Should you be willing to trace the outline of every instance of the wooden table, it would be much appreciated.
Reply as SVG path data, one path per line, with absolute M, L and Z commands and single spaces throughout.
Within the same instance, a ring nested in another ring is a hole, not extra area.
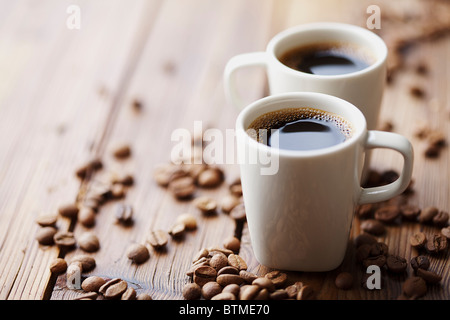
M 392 27 L 392 16 L 409 13 L 408 30 L 421 30 L 424 22 L 416 17 L 425 14 L 420 8 L 425 1 L 396 1 L 396 7 L 389 7 L 389 1 L 225 0 L 143 0 L 11 1 L 1 0 L 0 5 L 0 268 L 0 299 L 71 299 L 80 295 L 80 291 L 66 289 L 63 280 L 51 275 L 49 265 L 57 256 L 69 260 L 83 250 L 60 251 L 57 246 L 42 246 L 34 239 L 39 228 L 35 221 L 41 213 L 55 213 L 59 205 L 79 199 L 95 180 L 111 172 L 132 173 L 136 184 L 128 190 L 124 201 L 133 205 L 135 224 L 126 228 L 114 223 L 114 203 L 107 203 L 98 214 L 95 226 L 89 229 L 99 235 L 101 249 L 91 255 L 98 261 L 95 269 L 87 274 L 126 280 L 140 292 L 147 292 L 154 299 L 182 299 L 181 290 L 189 280 L 185 273 L 198 249 L 222 244 L 224 238 L 238 233 L 242 242 L 240 254 L 248 263 L 248 270 L 261 275 L 270 270 L 254 260 L 246 224 L 237 229 L 233 219 L 221 212 L 209 217 L 200 214 L 190 201 L 177 201 L 153 180 L 155 165 L 170 161 L 171 133 L 178 128 L 193 130 L 195 121 L 202 121 L 203 128 L 233 129 L 237 111 L 225 100 L 222 78 L 225 63 L 236 54 L 263 50 L 271 37 L 288 27 L 314 21 L 338 21 L 365 26 L 369 14 L 365 11 L 370 4 L 380 5 L 383 24 L 379 33 L 389 41 L 397 36 L 406 38 L 404 27 Z M 439 38 L 415 40 L 408 53 L 406 64 L 395 73 L 395 81 L 386 87 L 379 124 L 392 123 L 393 130 L 411 139 L 415 149 L 414 192 L 407 201 L 420 207 L 435 206 L 444 211 L 450 211 L 450 153 L 447 145 L 437 158 L 424 157 L 425 141 L 415 135 L 419 123 L 424 122 L 450 137 L 449 91 L 450 65 L 450 38 L 444 34 Z M 354 261 L 354 249 L 350 246 L 348 255 L 341 267 L 329 273 L 288 272 L 290 281 L 302 281 L 313 286 L 319 299 L 395 299 L 400 295 L 403 281 L 412 274 L 410 266 L 403 275 L 383 274 L 383 289 L 370 291 L 357 286 L 349 291 L 337 290 L 333 280 L 339 271 L 349 271 L 361 277 L 362 271 Z M 184 212 L 195 214 L 199 228 L 186 234 L 181 241 L 170 240 L 165 251 L 151 250 L 151 259 L 140 265 L 131 264 L 125 254 L 126 248 L 133 242 L 143 243 L 150 229 L 169 229 L 177 216 Z M 387 243 L 391 252 L 409 259 L 416 254 L 407 241 L 410 235 L 420 230 L 430 234 L 439 229 L 415 223 L 387 225 L 387 233 L 378 239 Z M 440 285 L 431 286 L 423 299 L 450 299 L 450 278 L 448 252 L 440 257 L 431 256 L 431 269 L 443 275 Z M 252 101 L 265 95 L 266 85 L 263 70 L 242 71 L 239 79 L 245 99 Z M 104 168 L 90 181 L 81 181 L 73 175 L 78 166 L 95 157 L 102 158 Z M 401 162 L 394 153 L 375 150 L 373 168 L 380 171 L 401 168 Z M 220 188 L 198 191 L 198 195 L 207 195 L 219 199 L 228 192 L 227 185 L 240 174 L 237 165 L 223 165 L 227 179 Z M 132 147 L 132 157 L 118 162 L 110 153 L 115 145 L 124 142 Z M 58 218 L 58 230 L 72 230 L 77 237 L 88 228 L 66 218 Z M 66 24 L 74 12 L 65 12 L 72 3 L 80 9 L 80 29 L 69 29 Z M 425 61 L 429 71 L 425 76 L 414 71 L 418 61 Z M 423 88 L 426 94 L 422 99 L 410 94 L 411 86 Z M 354 220 L 352 237 L 360 234 L 359 219 Z M 140 111 L 132 107 L 136 98 L 143 103 Z

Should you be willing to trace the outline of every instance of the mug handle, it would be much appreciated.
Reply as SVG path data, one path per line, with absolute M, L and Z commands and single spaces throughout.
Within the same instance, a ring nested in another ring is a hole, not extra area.
M 254 52 L 252 53 L 247 53 L 238 55 L 231 58 L 226 65 L 224 72 L 224 82 L 225 94 L 230 103 L 234 105 L 239 111 L 243 109 L 246 105 L 238 93 L 234 74 L 236 70 L 245 67 L 250 67 L 254 66 L 265 67 L 267 66 L 267 57 L 266 52 Z
M 414 157 L 412 145 L 404 136 L 395 133 L 372 130 L 368 132 L 365 149 L 382 148 L 392 149 L 399 152 L 403 156 L 404 162 L 402 172 L 398 179 L 393 182 L 383 186 L 367 188 L 361 188 L 360 198 L 359 196 L 358 204 L 363 204 L 379 202 L 388 200 L 402 193 L 408 186 L 411 180 L 413 165 L 413 157 Z

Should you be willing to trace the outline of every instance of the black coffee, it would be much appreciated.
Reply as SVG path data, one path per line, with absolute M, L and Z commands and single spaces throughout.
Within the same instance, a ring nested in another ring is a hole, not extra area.
M 356 72 L 364 69 L 370 66 L 373 59 L 364 49 L 351 44 L 335 43 L 322 43 L 297 47 L 290 50 L 281 55 L 279 59 L 282 63 L 291 68 L 302 72 L 319 75 L 338 75 Z
M 342 143 L 351 136 L 351 126 L 346 120 L 336 115 L 316 109 L 308 108 L 288 108 L 273 112 L 267 113 L 254 120 L 250 125 L 247 131 L 250 136 L 256 140 L 269 146 L 280 149 L 295 150 L 311 150 L 325 148 Z

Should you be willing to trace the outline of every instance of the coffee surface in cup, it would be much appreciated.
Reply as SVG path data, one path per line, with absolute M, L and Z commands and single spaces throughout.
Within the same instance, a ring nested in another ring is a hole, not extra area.
M 351 136 L 351 124 L 340 116 L 321 110 L 310 108 L 287 108 L 264 114 L 254 120 L 250 125 L 247 132 L 250 136 L 259 142 L 278 149 L 297 150 L 312 150 L 330 147 L 342 143 Z
M 364 48 L 352 44 L 340 43 L 319 43 L 295 47 L 283 53 L 279 58 L 282 63 L 291 68 L 302 72 L 319 75 L 338 75 L 356 72 L 364 69 L 368 67 L 372 64 L 374 59 L 368 54 Z

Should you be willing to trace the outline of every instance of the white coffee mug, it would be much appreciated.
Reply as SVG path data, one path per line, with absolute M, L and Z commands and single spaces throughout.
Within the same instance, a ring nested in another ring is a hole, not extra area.
M 342 262 L 346 251 L 355 208 L 359 204 L 372 203 L 387 200 L 403 192 L 410 182 L 413 164 L 413 152 L 411 144 L 405 137 L 395 133 L 367 130 L 366 121 L 360 110 L 347 101 L 326 94 L 305 92 L 276 94 L 254 102 L 241 111 L 236 121 L 237 151 L 240 168 L 243 196 L 251 242 L 256 259 L 263 265 L 277 269 L 303 271 L 327 271 L 337 268 Z M 250 137 L 247 131 L 251 123 L 260 116 L 270 112 L 288 108 L 306 108 L 304 107 L 320 110 L 337 115 L 351 124 L 351 137 L 340 143 L 326 148 L 302 151 L 296 151 L 273 148 L 261 143 Z M 400 176 L 396 181 L 380 187 L 366 188 L 361 187 L 360 183 L 365 151 L 373 148 L 386 148 L 398 151 L 404 158 L 403 168 Z M 270 155 L 270 161 L 254 161 L 255 155 Z M 264 172 L 275 162 L 274 170 Z
M 366 118 L 369 130 L 376 129 L 386 77 L 386 62 L 388 50 L 382 39 L 371 31 L 357 26 L 339 23 L 311 23 L 290 28 L 278 34 L 269 41 L 265 52 L 248 53 L 235 56 L 228 61 L 224 71 L 224 80 L 225 92 L 228 100 L 240 110 L 247 104 L 240 97 L 236 79 L 236 71 L 241 68 L 252 66 L 260 66 L 266 68 L 270 94 L 275 94 L 285 92 L 317 92 L 324 93 L 339 97 L 351 103 L 359 108 Z M 324 43 L 336 43 L 334 42 L 351 44 L 368 52 L 373 57 L 373 63 L 368 67 L 360 71 L 341 75 L 316 75 L 295 70 L 283 64 L 279 59 L 282 54 L 296 47 Z

